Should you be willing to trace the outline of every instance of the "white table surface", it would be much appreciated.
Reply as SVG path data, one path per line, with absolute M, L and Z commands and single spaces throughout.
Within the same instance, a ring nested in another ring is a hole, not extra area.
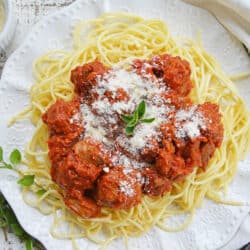
M 17 20 L 16 32 L 12 43 L 6 52 L 6 57 L 12 53 L 21 43 L 29 31 L 33 24 L 40 20 L 43 16 L 63 7 L 68 5 L 75 0 L 13 0 L 15 6 L 15 12 Z M 250 214 L 244 222 L 232 240 L 227 245 L 222 248 L 224 250 L 234 250 L 238 249 L 245 244 L 250 241 Z M 24 245 L 20 243 L 18 239 L 12 234 L 8 234 L 8 241 L 6 241 L 3 234 L 0 229 L 0 250 L 18 250 L 25 249 Z M 4 65 L 0 65 L 0 73 L 1 75 L 2 66 Z

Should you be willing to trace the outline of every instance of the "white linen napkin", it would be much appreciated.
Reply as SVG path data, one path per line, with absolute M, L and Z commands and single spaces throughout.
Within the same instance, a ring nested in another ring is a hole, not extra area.
M 186 2 L 191 3 L 202 8 L 206 9 L 215 15 L 219 22 L 235 36 L 247 47 L 248 51 L 250 51 L 250 0 L 185 0 Z

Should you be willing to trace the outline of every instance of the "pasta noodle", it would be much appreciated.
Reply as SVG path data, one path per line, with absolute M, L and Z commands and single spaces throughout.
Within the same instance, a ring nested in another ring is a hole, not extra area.
M 30 105 L 25 111 L 13 118 L 12 122 L 24 117 L 29 117 L 36 127 L 36 131 L 25 151 L 26 157 L 24 162 L 27 166 L 26 173 L 35 174 L 35 184 L 28 188 L 23 188 L 23 198 L 30 205 L 36 207 L 44 214 L 53 214 L 54 222 L 51 228 L 51 233 L 55 238 L 73 239 L 85 237 L 105 247 L 113 240 L 119 237 L 136 237 L 146 232 L 153 226 L 157 226 L 166 231 L 175 231 L 182 230 L 190 224 L 196 208 L 201 207 L 205 197 L 220 203 L 239 205 L 241 203 L 225 201 L 220 197 L 219 191 L 226 193 L 228 185 L 236 173 L 238 161 L 246 156 L 250 146 L 250 115 L 234 84 L 221 68 L 214 58 L 209 55 L 202 47 L 200 41 L 196 42 L 190 39 L 185 38 L 178 40 L 172 38 L 166 25 L 161 20 L 146 20 L 134 15 L 122 13 L 107 13 L 94 20 L 81 22 L 77 25 L 73 33 L 74 47 L 73 51 L 51 51 L 42 55 L 39 59 L 34 62 L 33 70 L 36 81 L 32 86 L 30 92 Z M 84 219 L 72 213 L 66 208 L 57 185 L 52 181 L 49 173 L 50 167 L 47 144 L 48 132 L 46 127 L 41 120 L 41 116 L 58 98 L 69 102 L 74 96 L 74 88 L 70 80 L 70 73 L 72 69 L 79 65 L 98 59 L 107 66 L 124 65 L 124 67 L 135 58 L 146 59 L 164 53 L 179 56 L 189 62 L 192 72 L 191 77 L 194 87 L 191 93 L 192 100 L 196 103 L 202 103 L 206 101 L 218 103 L 223 117 L 223 122 L 225 133 L 222 145 L 216 152 L 205 172 L 196 168 L 185 180 L 174 184 L 172 191 L 158 198 L 143 197 L 142 203 L 128 210 L 114 210 L 107 208 L 102 209 L 103 218 Z M 190 214 L 183 225 L 172 228 L 166 225 L 168 218 L 185 213 Z M 40 196 L 35 194 L 41 187 L 47 191 Z M 97 233 L 103 231 L 105 238 L 99 237 Z M 67 230 L 61 226 L 66 222 L 69 226 Z

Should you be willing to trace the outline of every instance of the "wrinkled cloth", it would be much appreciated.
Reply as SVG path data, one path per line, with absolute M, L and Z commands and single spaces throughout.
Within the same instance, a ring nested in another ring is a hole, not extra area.
M 250 52 L 250 0 L 184 0 L 187 2 L 195 5 L 205 9 L 211 12 L 225 28 L 229 31 L 239 40 L 244 44 Z

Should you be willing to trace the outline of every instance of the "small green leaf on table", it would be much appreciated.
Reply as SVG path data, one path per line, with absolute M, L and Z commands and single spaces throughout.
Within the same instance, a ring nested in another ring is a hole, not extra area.
M 32 185 L 34 182 L 35 175 L 24 175 L 24 177 L 19 180 L 18 181 L 17 183 L 19 184 L 27 187 Z

